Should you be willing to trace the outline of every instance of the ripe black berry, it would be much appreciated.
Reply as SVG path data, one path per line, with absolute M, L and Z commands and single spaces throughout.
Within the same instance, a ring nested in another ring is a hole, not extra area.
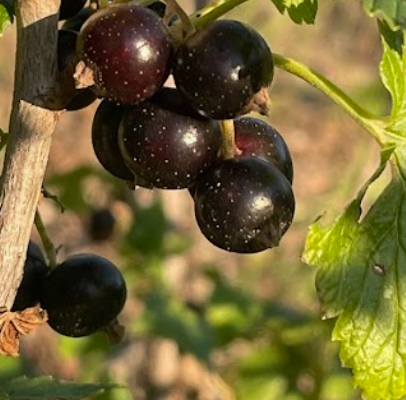
M 267 112 L 268 95 L 267 91 L 273 79 L 273 59 L 271 51 L 263 38 L 254 30 L 241 22 L 228 20 L 218 20 L 209 24 L 189 37 L 179 46 L 176 56 L 173 73 L 177 87 L 188 100 L 192 106 L 202 114 L 214 119 L 231 119 L 251 111 Z
M 58 30 L 57 53 L 57 60 L 58 70 L 62 71 L 66 68 L 72 63 L 74 62 L 76 55 L 76 44 L 78 35 L 77 32 L 69 30 Z
M 218 122 L 203 117 L 198 114 L 185 103 L 179 93 L 174 89 L 165 88 L 150 100 L 128 108 L 120 124 L 119 131 L 119 146 L 125 162 L 135 175 L 139 176 L 154 187 L 160 188 L 175 189 L 185 188 L 191 186 L 202 172 L 211 165 L 217 158 L 221 143 L 221 134 Z
M 117 177 L 124 180 L 133 180 L 134 176 L 125 164 L 119 149 L 118 142 L 118 127 L 124 113 L 124 106 L 111 102 L 107 100 L 103 100 L 99 105 L 94 116 L 92 127 L 92 143 L 95 154 L 101 164 L 108 172 Z
M 67 19 L 63 24 L 61 28 L 63 30 L 69 30 L 77 32 L 79 32 L 85 21 L 96 11 L 90 7 L 86 7 L 79 11 L 76 15 L 71 18 Z
M 61 0 L 61 4 L 59 14 L 59 20 L 64 20 L 72 17 L 79 13 L 80 11 L 84 6 L 86 2 L 86 0 Z
M 257 158 L 251 157 L 239 157 L 235 159 L 229 159 L 210 169 L 201 178 L 197 186 L 194 198 L 195 202 L 195 216 L 201 231 L 209 241 L 218 247 L 228 251 L 240 253 L 253 253 L 277 246 L 281 238 L 291 224 L 294 215 L 295 203 L 291 185 L 284 175 L 276 167 Z
M 22 280 L 19 287 L 11 311 L 21 311 L 27 308 L 35 306 L 39 302 L 44 280 L 48 270 L 45 259 L 41 250 L 38 245 L 31 241 L 30 240 L 28 247 L 27 254 L 24 266 L 24 272 Z
M 104 327 L 120 313 L 126 301 L 126 286 L 123 276 L 116 266 L 106 259 L 95 254 L 79 254 L 67 259 L 50 272 L 45 280 L 41 300 L 41 305 L 48 313 L 48 324 L 60 334 L 73 337 L 87 336 Z
M 278 131 L 268 124 L 260 119 L 247 117 L 242 117 L 234 121 L 235 131 L 235 140 L 237 148 L 241 151 L 241 156 L 250 156 L 257 157 L 276 166 L 278 169 L 282 171 L 291 184 L 293 179 L 293 168 L 291 156 L 287 145 L 283 138 Z
M 165 14 L 166 8 L 166 3 L 162 1 L 158 0 L 160 1 L 156 1 L 148 5 L 147 8 L 148 8 L 154 11 L 159 17 L 163 18 Z
M 168 31 L 157 14 L 149 9 L 129 4 L 121 4 L 108 7 L 93 14 L 82 27 L 78 42 L 78 52 L 85 65 L 92 71 L 95 88 L 98 95 L 123 103 L 138 103 L 150 97 L 161 88 L 169 74 L 172 51 L 172 40 Z M 79 83 L 85 77 L 79 71 L 75 76 Z
M 95 241 L 101 241 L 109 239 L 113 234 L 116 222 L 115 218 L 113 214 L 109 208 L 101 208 L 93 211 L 90 217 L 89 226 L 89 234 L 91 238 Z
M 57 55 L 57 60 L 58 70 L 61 72 L 70 66 L 72 67 L 76 59 L 76 44 L 78 35 L 77 32 L 69 30 L 58 30 Z M 86 107 L 96 100 L 96 94 L 88 88 L 84 89 L 77 89 L 73 98 L 68 103 L 65 108 L 69 111 L 75 111 Z M 72 79 L 72 84 L 74 84 L 73 77 Z

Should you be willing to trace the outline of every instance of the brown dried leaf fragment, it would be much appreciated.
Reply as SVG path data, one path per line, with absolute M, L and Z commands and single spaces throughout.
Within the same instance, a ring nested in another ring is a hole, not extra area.
M 103 330 L 107 335 L 110 342 L 110 343 L 115 344 L 119 343 L 123 340 L 125 333 L 125 329 L 123 325 L 121 325 L 117 318 L 116 318 L 111 321 L 110 321 L 108 325 L 103 328 Z
M 75 68 L 75 71 L 73 76 L 75 80 L 76 88 L 77 89 L 83 89 L 94 85 L 95 83 L 95 79 L 93 70 L 86 65 L 84 61 L 79 61 Z
M 17 312 L 11 312 L 4 308 L 0 308 L 0 355 L 12 356 L 15 357 L 19 356 L 19 351 L 20 335 L 27 335 L 37 327 L 47 321 L 47 312 L 39 307 L 33 307 Z

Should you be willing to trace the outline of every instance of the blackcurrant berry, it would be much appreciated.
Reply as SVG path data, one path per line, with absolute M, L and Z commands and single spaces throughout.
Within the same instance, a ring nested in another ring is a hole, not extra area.
M 64 20 L 72 17 L 79 13 L 80 11 L 84 6 L 86 2 L 86 0 L 61 0 L 61 2 L 59 14 L 59 20 Z
M 179 47 L 176 54 L 173 73 L 177 87 L 188 100 L 192 106 L 202 114 L 214 119 L 231 119 L 251 111 L 257 111 L 266 114 L 268 105 L 268 90 L 273 78 L 273 56 L 265 40 L 254 30 L 241 22 L 229 20 L 216 20 L 188 37 Z
M 165 88 L 150 100 L 128 108 L 120 124 L 119 131 L 119 146 L 125 162 L 134 174 L 142 178 L 154 187 L 172 189 L 179 189 L 191 186 L 202 172 L 216 161 L 221 144 L 221 135 L 219 123 L 201 116 L 188 106 L 183 100 L 179 93 L 174 89 Z
M 163 18 L 165 14 L 166 8 L 166 3 L 162 1 L 155 1 L 146 7 L 154 11 L 159 17 Z
M 76 59 L 76 44 L 78 35 L 77 32 L 68 30 L 59 30 L 58 34 L 57 51 L 57 58 L 58 70 L 62 72 L 64 70 L 74 63 Z M 75 111 L 86 107 L 95 101 L 97 97 L 95 93 L 88 88 L 84 89 L 77 89 L 75 95 L 68 103 L 65 108 L 69 111 Z M 72 85 L 73 84 L 73 77 L 72 80 Z
M 57 53 L 57 60 L 58 70 L 62 71 L 68 67 L 72 63 L 75 61 L 76 53 L 76 45 L 78 34 L 77 32 L 69 30 L 58 30 Z
M 283 173 L 274 166 L 257 158 L 251 157 L 240 157 L 226 160 L 206 171 L 199 181 L 195 193 L 195 216 L 201 231 L 208 240 L 217 247 L 231 252 L 244 253 L 253 253 L 277 246 L 281 238 L 291 224 L 294 215 L 295 203 L 291 185 Z
M 45 280 L 41 300 L 41 306 L 48 312 L 48 324 L 56 331 L 65 336 L 78 337 L 89 335 L 104 327 L 120 313 L 126 301 L 126 286 L 123 276 L 116 266 L 106 259 L 95 254 L 79 254 L 67 259 L 50 272 Z
M 136 104 L 150 97 L 162 87 L 169 74 L 173 48 L 171 36 L 158 15 L 151 10 L 128 3 L 110 6 L 95 13 L 87 20 L 80 31 L 77 50 L 80 57 L 86 66 L 92 71 L 95 90 L 101 96 L 122 103 Z M 88 73 L 82 76 L 80 72 L 74 75 L 79 83 L 84 76 L 88 77 Z
M 87 107 L 94 102 L 97 98 L 96 94 L 94 92 L 87 88 L 84 89 L 77 89 L 75 94 L 73 98 L 69 101 L 66 107 L 67 112 L 68 111 L 75 111 L 80 110 Z
M 124 106 L 111 102 L 107 100 L 103 100 L 99 105 L 94 116 L 92 127 L 92 142 L 94 151 L 97 158 L 103 167 L 114 176 L 124 180 L 134 180 L 134 175 L 125 164 L 119 149 L 118 142 L 118 130 L 119 124 L 124 114 Z
M 113 214 L 109 208 L 101 208 L 93 211 L 90 217 L 89 226 L 89 234 L 91 238 L 95 241 L 103 241 L 109 239 L 113 234 L 116 222 L 115 218 Z
M 96 11 L 90 7 L 86 7 L 79 11 L 76 15 L 71 18 L 67 19 L 63 24 L 61 28 L 63 30 L 69 30 L 77 32 L 79 32 L 85 21 Z
M 22 280 L 19 287 L 11 311 L 21 311 L 27 308 L 32 307 L 39 303 L 43 285 L 48 269 L 44 256 L 39 246 L 32 241 L 30 241 L 28 247 L 27 254 L 24 266 L 24 272 Z
M 237 148 L 241 151 L 241 156 L 250 156 L 257 157 L 263 160 L 271 163 L 284 173 L 291 184 L 293 177 L 293 168 L 291 156 L 287 145 L 283 138 L 278 131 L 268 124 L 260 119 L 247 117 L 243 117 L 234 120 L 235 132 L 235 140 Z

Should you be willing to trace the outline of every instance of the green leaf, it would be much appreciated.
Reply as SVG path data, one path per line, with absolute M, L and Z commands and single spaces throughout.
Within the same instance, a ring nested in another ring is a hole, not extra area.
M 272 0 L 275 5 L 282 15 L 286 9 L 290 17 L 294 22 L 300 24 L 304 22 L 308 24 L 312 24 L 314 23 L 318 8 L 318 0 Z
M 8 26 L 13 23 L 14 19 L 14 6 L 12 1 L 10 0 L 0 0 L 0 38 L 3 34 L 3 33 Z
M 317 268 L 316 285 L 320 299 L 323 318 L 338 317 L 333 332 L 333 340 L 341 342 L 340 356 L 344 365 L 353 369 L 354 384 L 362 389 L 364 397 L 373 400 L 390 400 L 399 399 L 406 395 L 406 298 L 404 294 L 406 290 L 406 201 L 405 182 L 398 174 L 391 181 L 368 212 L 364 219 L 360 222 L 361 211 L 360 202 L 363 196 L 358 196 L 336 220 L 331 226 L 323 227 L 318 220 L 310 227 L 303 256 L 303 260 L 308 264 Z M 398 147 L 395 151 L 397 159 L 405 157 L 406 149 Z M 380 171 L 388 154 L 382 156 Z M 398 164 L 404 164 L 404 160 Z
M 406 27 L 406 0 L 362 0 L 367 13 L 373 16 L 377 16 L 383 18 L 390 25 L 392 29 L 400 28 L 405 29 Z
M 84 384 L 72 382 L 58 381 L 50 377 L 40 377 L 34 378 L 22 377 L 18 377 L 6 383 L 3 383 L 0 388 L 0 399 L 9 400 L 57 400 L 77 400 L 101 393 L 106 390 L 122 387 L 116 384 L 110 383 Z
M 380 25 L 383 48 L 383 54 L 380 66 L 380 74 L 382 82 L 391 95 L 392 103 L 391 120 L 386 129 L 391 132 L 402 135 L 402 132 L 406 132 L 406 54 L 402 51 L 403 39 L 403 35 L 399 36 L 395 32 L 392 36 L 383 23 Z

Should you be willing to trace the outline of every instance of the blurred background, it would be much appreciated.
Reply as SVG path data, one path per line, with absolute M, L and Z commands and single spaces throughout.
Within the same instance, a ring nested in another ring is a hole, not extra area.
M 122 182 L 106 173 L 98 163 L 91 145 L 91 124 L 98 102 L 83 110 L 62 115 L 55 134 L 45 182 L 47 190 L 56 195 L 66 208 L 63 214 L 56 203 L 48 199 L 41 201 L 40 210 L 54 244 L 59 247 L 58 260 L 77 253 L 95 252 L 113 261 L 123 271 L 128 287 L 128 300 L 119 320 L 126 330 L 123 340 L 118 344 L 111 344 L 105 334 L 99 333 L 87 338 L 75 339 L 59 336 L 45 324 L 23 340 L 20 359 L 1 358 L 0 363 L 0 382 L 19 375 L 50 375 L 62 379 L 86 382 L 113 381 L 125 384 L 128 388 L 106 393 L 97 398 L 116 400 L 274 400 L 347 400 L 360 398 L 359 392 L 351 388 L 351 372 L 341 367 L 338 355 L 338 346 L 329 340 L 334 321 L 321 321 L 314 281 L 315 271 L 300 261 L 308 226 L 320 215 L 331 221 L 350 200 L 379 163 L 379 151 L 373 140 L 341 110 L 309 85 L 277 69 L 271 92 L 272 110 L 268 120 L 284 137 L 291 151 L 295 170 L 293 185 L 297 208 L 294 222 L 278 248 L 253 255 L 232 254 L 215 248 L 201 235 L 194 220 L 193 203 L 187 191 L 149 191 L 143 188 L 132 191 Z M 324 0 L 319 2 L 319 12 L 314 26 L 296 25 L 286 16 L 281 16 L 270 0 L 251 0 L 230 13 L 226 17 L 247 22 L 262 34 L 275 52 L 295 58 L 324 74 L 369 110 L 382 114 L 388 112 L 389 100 L 379 81 L 378 70 L 381 48 L 376 22 L 364 14 L 360 2 Z M 12 26 L 1 39 L 0 78 L 0 127 L 7 132 L 13 87 L 15 32 Z M 189 12 L 195 11 L 195 2 L 184 0 L 179 3 Z M 372 198 L 382 189 L 382 182 L 371 187 L 368 198 Z M 34 226 L 31 238 L 40 243 Z

